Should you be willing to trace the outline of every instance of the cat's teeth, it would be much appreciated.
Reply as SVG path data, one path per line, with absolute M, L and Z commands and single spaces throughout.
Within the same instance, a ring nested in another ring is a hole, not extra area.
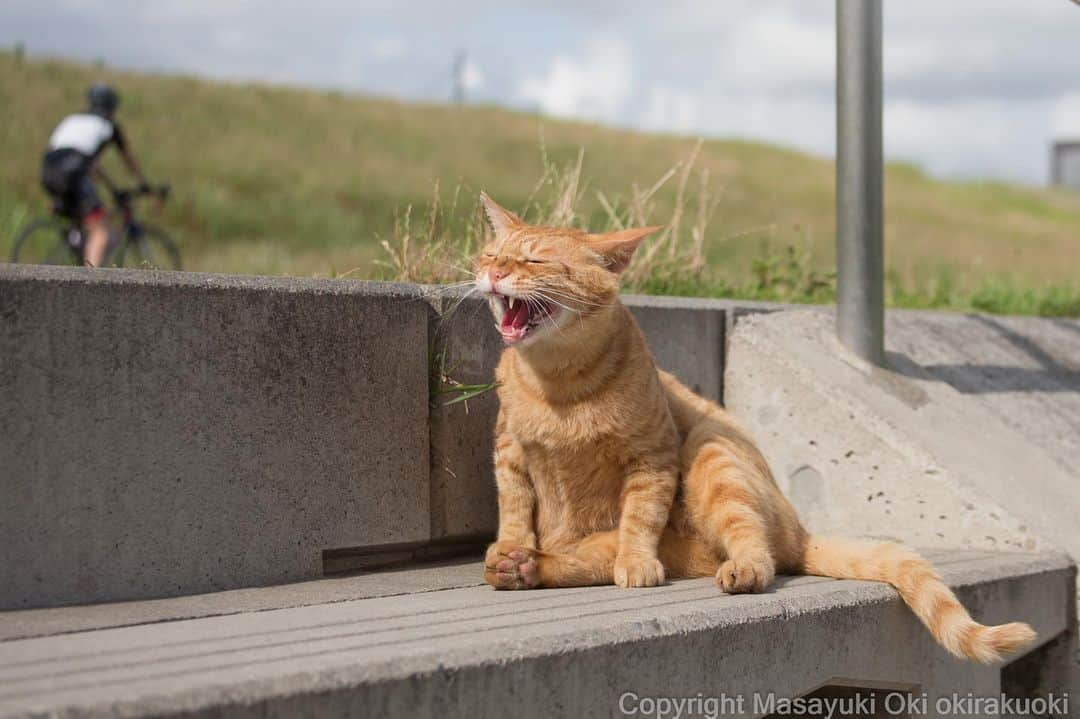
M 509 309 L 513 309 L 517 301 L 515 297 L 511 296 L 508 299 Z

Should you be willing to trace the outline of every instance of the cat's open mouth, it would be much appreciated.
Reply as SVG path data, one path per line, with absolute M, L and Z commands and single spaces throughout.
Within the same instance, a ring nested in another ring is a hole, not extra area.
M 513 297 L 494 293 L 493 297 L 501 306 L 502 313 L 499 319 L 499 329 L 505 344 L 517 344 L 532 334 L 535 330 L 546 322 L 552 322 L 558 310 L 557 306 L 542 299 Z

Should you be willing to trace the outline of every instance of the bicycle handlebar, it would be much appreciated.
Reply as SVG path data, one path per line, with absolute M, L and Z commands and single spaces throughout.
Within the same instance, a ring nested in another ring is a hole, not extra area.
M 114 199 L 118 205 L 125 205 L 135 198 L 148 195 L 153 195 L 158 197 L 163 201 L 167 199 L 170 192 L 170 188 L 169 184 L 165 183 L 157 186 L 147 185 L 131 188 L 118 188 L 111 191 Z

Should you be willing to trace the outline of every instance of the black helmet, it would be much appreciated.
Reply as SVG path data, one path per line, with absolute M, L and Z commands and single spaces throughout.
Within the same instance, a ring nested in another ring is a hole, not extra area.
M 90 87 L 87 94 L 89 105 L 91 110 L 108 114 L 112 114 L 117 108 L 119 104 L 119 96 L 111 86 L 102 83 L 98 83 Z

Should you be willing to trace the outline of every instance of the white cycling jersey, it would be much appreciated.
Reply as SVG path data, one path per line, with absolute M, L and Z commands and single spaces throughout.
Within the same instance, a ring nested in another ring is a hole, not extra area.
M 111 142 L 115 142 L 123 148 L 123 138 L 118 126 L 108 119 L 99 115 L 88 113 L 78 113 L 66 117 L 55 129 L 49 139 L 49 150 L 74 150 L 89 158 L 95 157 Z

